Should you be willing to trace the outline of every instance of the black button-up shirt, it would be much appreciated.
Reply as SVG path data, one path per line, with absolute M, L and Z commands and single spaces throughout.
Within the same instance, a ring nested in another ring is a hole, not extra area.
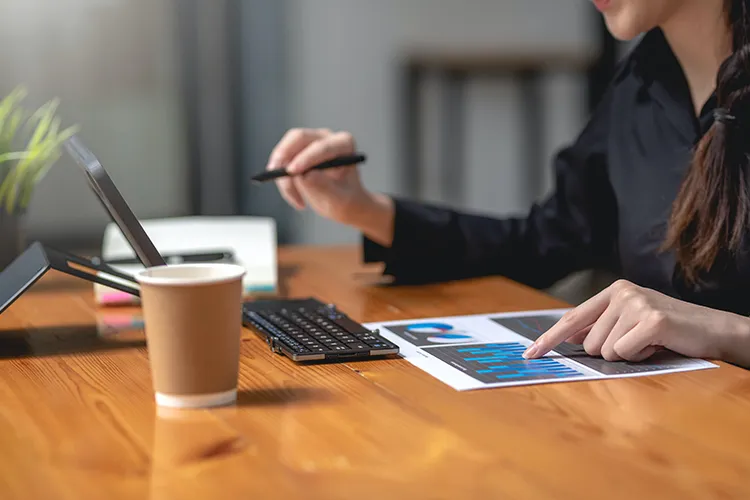
M 573 144 L 555 157 L 556 190 L 546 201 L 534 205 L 526 217 L 497 219 L 396 198 L 396 210 L 393 245 L 386 249 L 365 238 L 364 257 L 366 262 L 386 262 L 385 272 L 403 284 L 499 274 L 538 288 L 547 287 L 570 273 L 581 269 L 608 268 L 633 282 L 688 301 L 750 315 L 750 253 L 723 257 L 696 285 L 686 286 L 672 253 L 661 251 L 672 205 L 691 160 L 695 145 L 712 124 L 716 96 L 712 96 L 696 118 L 687 79 L 662 33 L 659 29 L 649 32 L 627 58 L 621 62 L 608 91 L 584 130 Z

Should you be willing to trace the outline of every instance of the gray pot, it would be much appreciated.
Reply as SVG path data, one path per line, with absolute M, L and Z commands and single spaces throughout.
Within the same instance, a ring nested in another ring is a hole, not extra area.
M 0 271 L 4 270 L 26 247 L 25 222 L 25 213 L 21 212 L 16 212 L 9 214 L 2 208 L 0 208 Z

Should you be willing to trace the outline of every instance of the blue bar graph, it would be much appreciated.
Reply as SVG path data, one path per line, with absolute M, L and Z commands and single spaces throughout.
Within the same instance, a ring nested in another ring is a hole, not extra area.
M 533 360 L 526 360 L 521 356 L 528 346 L 515 342 L 480 344 L 468 346 L 447 346 L 431 347 L 427 349 L 431 354 L 452 365 L 459 368 L 464 372 L 481 381 L 486 383 L 531 380 L 549 380 L 580 377 L 584 374 L 552 358 L 545 358 Z

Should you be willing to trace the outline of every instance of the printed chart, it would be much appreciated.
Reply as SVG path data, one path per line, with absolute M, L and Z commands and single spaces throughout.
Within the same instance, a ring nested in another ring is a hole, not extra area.
M 544 383 L 642 376 L 714 368 L 718 365 L 701 360 L 686 358 L 667 351 L 658 353 L 642 363 L 610 362 L 586 354 L 582 346 L 564 343 L 542 359 L 526 360 L 521 356 L 529 345 L 558 321 L 565 310 L 542 311 L 423 319 L 406 322 L 392 322 L 366 325 L 380 330 L 381 334 L 400 346 L 402 357 L 457 390 L 464 390 Z
M 546 358 L 535 360 L 524 360 L 521 356 L 527 346 L 519 343 L 511 342 L 507 343 L 485 344 L 463 347 L 450 346 L 430 349 L 429 353 L 447 363 L 459 369 L 484 383 L 494 383 L 500 381 L 523 381 L 571 378 L 585 376 L 580 372 L 567 366 L 554 359 Z
M 479 340 L 470 333 L 446 322 L 420 322 L 406 325 L 394 325 L 389 329 L 414 345 L 425 346 L 447 344 L 455 344 L 473 342 Z

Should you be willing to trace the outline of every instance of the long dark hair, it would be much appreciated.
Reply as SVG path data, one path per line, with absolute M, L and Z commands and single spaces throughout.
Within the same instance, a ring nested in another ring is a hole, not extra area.
M 744 232 L 750 221 L 750 198 L 748 180 L 750 169 L 750 46 L 748 40 L 750 33 L 750 0 L 726 0 L 726 9 L 732 33 L 733 53 L 721 65 L 717 75 L 716 92 L 717 104 L 714 123 L 697 145 L 689 170 L 674 203 L 665 242 L 665 248 L 675 250 L 677 262 L 687 280 L 693 282 L 697 280 L 700 273 L 711 269 L 723 252 L 736 253 L 740 248 Z

